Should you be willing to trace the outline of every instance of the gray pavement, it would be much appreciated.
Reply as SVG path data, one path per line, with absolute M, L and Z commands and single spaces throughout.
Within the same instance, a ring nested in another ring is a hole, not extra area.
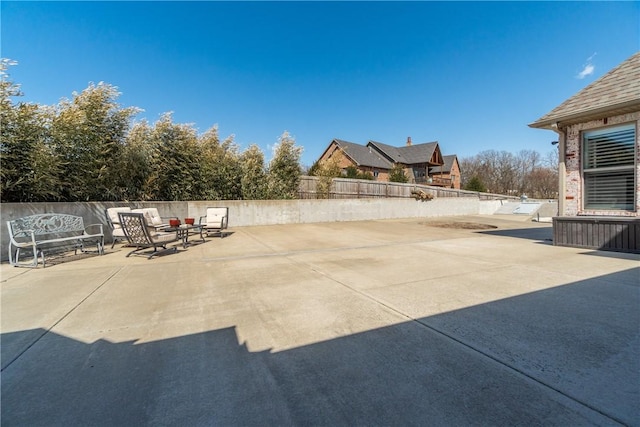
M 227 238 L 209 237 L 206 242 L 154 259 L 124 258 L 129 249 L 118 245 L 103 256 L 64 257 L 45 269 L 20 269 L 1 264 L 1 423 L 8 426 L 105 425 L 251 426 L 256 425 L 640 425 L 640 256 L 551 246 L 551 226 L 505 216 L 464 217 L 270 226 L 236 228 Z M 486 230 L 443 228 L 453 222 L 483 223 L 498 227 Z

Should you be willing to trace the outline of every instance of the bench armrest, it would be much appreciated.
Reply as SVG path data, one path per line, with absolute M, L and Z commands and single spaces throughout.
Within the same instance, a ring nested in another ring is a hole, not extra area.
M 84 234 L 104 234 L 103 229 L 103 224 L 99 223 L 95 223 L 97 224 L 90 224 L 86 226 L 84 230 Z M 88 232 L 93 229 L 98 229 L 99 231 L 99 233 L 94 233 Z
M 35 247 L 36 243 L 35 230 L 28 229 L 30 230 L 23 230 L 14 235 L 13 233 L 9 233 L 11 243 L 16 246 L 23 246 L 28 242 L 19 242 L 14 239 L 17 237 L 29 237 L 31 241 L 30 243 Z

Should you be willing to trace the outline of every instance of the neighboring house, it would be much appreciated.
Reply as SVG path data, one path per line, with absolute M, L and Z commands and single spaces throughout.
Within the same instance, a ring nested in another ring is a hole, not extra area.
M 363 173 L 370 173 L 376 180 L 387 181 L 389 172 L 392 166 L 391 162 L 385 158 L 382 154 L 370 147 L 338 139 L 334 139 L 323 153 L 319 160 L 320 162 L 325 161 L 335 156 L 338 157 L 339 166 L 345 171 L 347 167 L 353 166 L 359 171 Z
M 443 158 L 444 163 L 442 166 L 438 166 L 431 168 L 430 172 L 430 176 L 436 177 L 440 180 L 450 180 L 450 188 L 461 189 L 461 183 L 460 166 L 456 155 L 444 155 Z
M 406 146 L 396 147 L 374 141 L 369 141 L 366 146 L 338 139 L 333 139 L 318 161 L 325 161 L 335 156 L 339 156 L 339 164 L 343 171 L 348 167 L 353 166 L 360 172 L 372 174 L 375 180 L 382 181 L 388 181 L 390 171 L 395 163 L 402 165 L 410 183 L 423 183 L 432 185 L 452 187 L 451 179 L 444 173 L 433 174 L 433 168 L 443 166 L 445 162 L 441 153 L 438 142 L 423 143 L 413 145 L 409 136 Z
M 575 240 L 570 246 L 599 247 L 609 249 L 637 251 L 640 244 L 640 146 L 638 132 L 640 125 L 640 51 L 529 126 L 536 128 L 554 130 L 558 135 L 559 161 L 559 219 L 554 219 L 554 243 L 563 244 Z M 581 231 L 568 231 L 571 222 L 581 225 L 572 229 Z

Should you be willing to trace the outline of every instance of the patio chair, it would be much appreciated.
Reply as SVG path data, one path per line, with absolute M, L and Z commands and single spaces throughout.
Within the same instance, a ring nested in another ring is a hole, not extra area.
M 127 239 L 121 226 L 118 214 L 121 212 L 131 212 L 131 207 L 113 207 L 111 208 L 107 208 L 105 212 L 107 223 L 111 231 L 112 239 L 113 239 L 111 248 L 113 248 L 117 241 L 123 241 L 127 240 Z
M 126 255 L 128 257 L 133 254 L 140 255 L 145 255 L 150 259 L 154 256 L 169 252 L 177 252 L 177 246 L 167 247 L 167 243 L 182 241 L 177 232 L 162 232 L 157 230 L 153 227 L 149 226 L 143 213 L 128 212 L 119 212 L 119 221 L 128 240 L 128 244 L 137 248 Z M 138 253 L 143 250 L 153 248 L 145 253 Z
M 228 223 L 228 207 L 208 207 L 206 210 L 206 215 L 200 217 L 199 224 L 203 226 L 203 230 L 209 235 L 209 233 L 218 233 L 222 239 L 225 235 L 223 230 L 227 229 Z
M 146 220 L 148 225 L 154 228 L 159 231 L 161 229 L 170 227 L 169 220 L 178 217 L 161 217 L 157 208 L 137 208 L 139 209 L 134 209 L 130 212 L 136 213 L 140 213 L 144 214 Z

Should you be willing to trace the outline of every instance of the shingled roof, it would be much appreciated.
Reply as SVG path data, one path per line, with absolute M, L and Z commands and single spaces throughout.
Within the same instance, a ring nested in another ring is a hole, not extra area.
M 572 124 L 640 110 L 640 51 L 594 82 L 533 123 L 529 124 L 530 127 L 551 129 L 555 123 Z
M 391 169 L 393 165 L 390 161 L 386 159 L 378 152 L 369 148 L 369 147 L 354 143 L 338 139 L 332 140 L 340 147 L 345 155 L 350 158 L 359 166 L 364 166 L 385 169 Z
M 333 144 L 337 145 L 345 155 L 358 166 L 362 166 L 383 169 L 391 169 L 395 163 L 410 165 L 426 164 L 432 166 L 440 164 L 441 157 L 438 142 L 432 142 L 399 147 L 395 147 L 385 144 L 379 142 L 371 141 L 365 146 L 340 139 L 334 139 L 321 157 L 322 159 Z
M 453 154 L 455 155 L 447 155 L 443 156 L 443 159 L 444 163 L 442 166 L 438 166 L 431 168 L 430 172 L 433 173 L 450 173 L 453 165 L 454 160 L 457 158 L 457 155 Z
M 369 141 L 368 146 L 372 146 L 384 154 L 386 154 L 389 160 L 394 163 L 401 163 L 407 165 L 425 163 L 429 163 L 433 157 L 434 153 L 438 146 L 438 142 L 437 141 L 399 147 L 395 147 L 375 141 Z

